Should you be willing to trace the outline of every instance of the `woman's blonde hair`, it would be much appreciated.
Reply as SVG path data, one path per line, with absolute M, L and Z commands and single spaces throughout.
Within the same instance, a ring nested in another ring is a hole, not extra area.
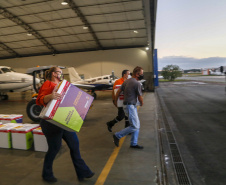
M 45 79 L 47 80 L 51 80 L 52 76 L 52 72 L 54 72 L 58 69 L 57 68 L 55 65 L 54 67 L 52 67 L 48 70 L 45 71 Z

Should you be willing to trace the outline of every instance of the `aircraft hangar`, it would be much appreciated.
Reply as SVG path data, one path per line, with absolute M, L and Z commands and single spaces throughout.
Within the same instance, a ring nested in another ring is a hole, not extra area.
M 156 184 L 160 166 L 158 152 L 156 128 L 155 96 L 153 54 L 154 56 L 157 0 L 32 0 L 8 0 L 0 2 L 0 66 L 8 66 L 20 73 L 26 73 L 28 68 L 53 65 L 66 67 L 63 71 L 66 75 L 68 67 L 74 67 L 79 74 L 86 78 L 105 75 L 113 73 L 120 77 L 123 69 L 133 70 L 137 66 L 141 66 L 144 70 L 146 78 L 145 90 L 150 91 L 144 94 L 145 105 L 139 111 L 140 119 L 143 124 L 141 131 L 140 140 L 146 148 L 142 151 L 132 150 L 129 146 L 131 136 L 124 138 L 119 147 L 115 147 L 112 137 L 113 133 L 124 128 L 124 123 L 116 124 L 111 134 L 107 129 L 106 122 L 110 120 L 117 114 L 117 110 L 112 103 L 110 92 L 100 94 L 89 111 L 80 132 L 77 133 L 80 143 L 80 151 L 83 158 L 95 174 L 93 177 L 82 182 L 78 180 L 71 161 L 69 150 L 64 142 L 54 162 L 54 171 L 58 180 L 55 184 L 63 185 L 82 184 L 123 184 Z M 0 185 L 6 185 L 47 184 L 41 179 L 42 168 L 45 152 L 35 152 L 33 146 L 26 150 L 0 148 L 0 159 L 1 163 L 0 174 Z M 31 99 L 32 93 L 20 93 L 8 92 L 9 100 L 0 100 L 0 114 L 23 114 L 23 123 L 39 124 L 28 118 L 26 111 L 27 104 Z M 0 132 L 0 142 L 2 137 Z
M 120 76 L 122 67 L 131 70 L 136 66 L 139 65 L 145 68 L 145 72 L 149 72 L 153 73 L 153 53 L 155 37 L 156 9 L 157 1 L 141 0 L 101 0 L 75 1 L 69 0 L 67 5 L 61 5 L 62 0 L 35 0 L 31 2 L 26 0 L 20 0 L 18 1 L 2 1 L 0 5 L 0 18 L 1 34 L 0 53 L 1 65 L 9 66 L 20 72 L 26 72 L 27 68 L 46 65 L 58 65 L 71 66 L 75 67 L 79 74 L 83 74 L 85 78 L 92 76 L 98 76 L 111 73 L 113 70 L 117 76 Z

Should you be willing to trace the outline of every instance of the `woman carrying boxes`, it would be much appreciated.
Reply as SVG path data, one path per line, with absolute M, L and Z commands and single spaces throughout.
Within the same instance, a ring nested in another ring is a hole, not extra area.
M 81 157 L 79 149 L 79 141 L 77 136 L 75 132 L 70 132 L 63 129 L 50 123 L 42 118 L 40 124 L 43 132 L 47 140 L 48 146 L 48 150 L 45 157 L 44 162 L 42 176 L 45 181 L 50 182 L 57 182 L 57 180 L 54 176 L 52 168 L 54 160 L 61 147 L 62 139 L 64 139 L 70 149 L 70 153 L 79 181 L 81 181 L 85 178 L 91 178 L 94 174 L 89 168 Z M 62 96 L 54 91 L 53 91 L 56 85 L 62 80 L 63 75 L 61 69 L 57 67 L 52 67 L 45 73 L 46 80 L 40 89 L 39 94 L 36 101 L 36 104 L 44 106 L 53 99 L 59 100 Z

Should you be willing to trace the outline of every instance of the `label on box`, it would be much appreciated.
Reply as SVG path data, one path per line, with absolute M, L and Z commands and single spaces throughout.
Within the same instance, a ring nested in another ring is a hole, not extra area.
M 33 130 L 33 134 L 44 135 L 42 131 L 41 127 L 39 127 Z

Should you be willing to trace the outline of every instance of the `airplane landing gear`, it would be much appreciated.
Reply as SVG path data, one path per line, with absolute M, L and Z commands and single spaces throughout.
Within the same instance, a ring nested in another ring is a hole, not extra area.
M 91 92 L 93 93 L 91 94 L 94 98 L 94 101 L 97 97 L 97 96 L 95 92 Z
M 27 105 L 26 111 L 28 116 L 31 120 L 35 122 L 39 122 L 40 120 L 39 116 L 42 109 L 42 106 L 37 105 L 36 103 L 36 99 L 32 99 Z
M 1 101 L 2 100 L 8 100 L 8 95 L 4 94 L 0 94 Z

